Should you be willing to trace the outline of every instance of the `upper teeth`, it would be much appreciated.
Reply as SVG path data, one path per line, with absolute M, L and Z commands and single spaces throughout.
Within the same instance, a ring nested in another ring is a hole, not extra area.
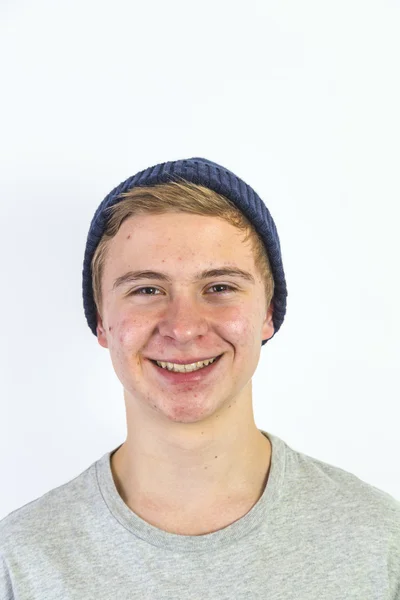
M 171 371 L 171 370 L 179 372 L 186 372 L 193 371 L 208 365 L 215 361 L 217 357 L 215 357 L 210 359 L 189 364 L 177 364 L 166 362 L 156 361 L 157 364 L 163 368 L 166 368 Z

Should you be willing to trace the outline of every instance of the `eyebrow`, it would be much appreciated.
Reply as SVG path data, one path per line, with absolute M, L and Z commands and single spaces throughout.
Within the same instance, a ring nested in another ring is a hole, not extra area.
M 143 279 L 159 280 L 171 283 L 172 279 L 165 273 L 148 270 L 141 270 L 139 271 L 130 271 L 119 277 L 115 280 L 112 289 L 114 290 L 124 284 Z M 236 267 L 232 268 L 223 267 L 205 270 L 195 275 L 194 281 L 199 281 L 211 278 L 226 276 L 238 277 L 255 284 L 255 279 L 250 273 Z

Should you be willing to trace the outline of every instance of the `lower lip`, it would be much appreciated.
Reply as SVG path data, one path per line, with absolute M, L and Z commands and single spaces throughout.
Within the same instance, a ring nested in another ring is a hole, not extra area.
M 150 361 L 153 366 L 162 377 L 167 381 L 171 383 L 181 383 L 200 382 L 213 372 L 220 361 L 222 354 L 218 359 L 209 365 L 200 369 L 196 371 L 184 373 L 179 373 L 157 366 L 154 362 Z

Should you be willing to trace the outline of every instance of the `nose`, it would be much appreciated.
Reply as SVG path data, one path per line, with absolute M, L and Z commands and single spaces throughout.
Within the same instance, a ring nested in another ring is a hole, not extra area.
M 174 298 L 168 305 L 165 310 L 158 323 L 158 330 L 161 336 L 173 338 L 177 342 L 184 344 L 199 336 L 203 336 L 208 333 L 210 326 L 210 308 L 205 308 L 204 306 L 200 306 L 198 302 L 188 295 L 182 295 L 178 298 Z

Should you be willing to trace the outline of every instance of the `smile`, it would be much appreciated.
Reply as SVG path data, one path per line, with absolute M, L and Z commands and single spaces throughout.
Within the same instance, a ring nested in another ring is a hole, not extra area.
M 156 361 L 152 361 L 162 368 L 171 371 L 183 373 L 188 372 L 192 372 L 203 368 L 216 361 L 221 356 L 218 356 L 213 358 L 202 361 L 198 361 L 193 363 L 185 364 L 180 364 L 154 360 Z

